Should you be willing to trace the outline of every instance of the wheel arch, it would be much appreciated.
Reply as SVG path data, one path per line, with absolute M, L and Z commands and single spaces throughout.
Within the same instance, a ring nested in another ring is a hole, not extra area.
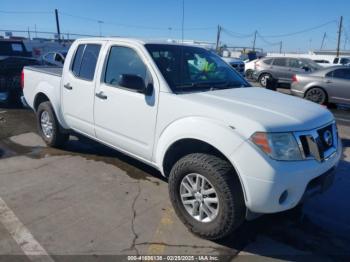
M 188 154 L 195 153 L 207 153 L 212 154 L 228 162 L 232 167 L 236 175 L 240 182 L 241 187 L 244 194 L 244 198 L 246 197 L 245 192 L 244 185 L 237 169 L 229 158 L 233 153 L 245 140 L 242 136 L 240 136 L 234 128 L 206 118 L 198 117 L 190 117 L 190 118 L 179 120 L 167 127 L 160 137 L 156 146 L 155 147 L 155 160 L 160 170 L 165 177 L 168 177 L 173 166 L 179 159 Z M 204 130 L 207 132 L 200 132 L 200 130 Z
M 204 141 L 196 139 L 190 138 L 183 138 L 173 143 L 167 150 L 163 159 L 162 163 L 164 176 L 168 177 L 172 168 L 176 162 L 186 155 L 194 153 L 203 153 L 213 155 L 227 162 L 232 168 L 234 172 L 233 174 L 239 182 L 246 202 L 246 194 L 244 184 L 241 178 L 237 169 L 229 159 L 227 156 L 214 146 Z
M 38 92 L 40 93 L 37 93 L 34 99 L 33 106 L 33 107 L 36 112 L 38 108 L 41 103 L 48 101 L 50 102 L 50 100 L 48 96 L 42 92 Z
M 59 123 L 63 129 L 69 129 L 64 120 L 61 114 L 60 110 L 60 106 L 56 104 L 53 102 L 54 100 L 50 98 L 50 94 L 46 94 L 48 93 L 42 91 L 38 91 L 35 96 L 33 100 L 33 108 L 35 112 L 36 112 L 40 104 L 44 102 L 50 102 L 51 105 L 53 109 L 53 111 Z

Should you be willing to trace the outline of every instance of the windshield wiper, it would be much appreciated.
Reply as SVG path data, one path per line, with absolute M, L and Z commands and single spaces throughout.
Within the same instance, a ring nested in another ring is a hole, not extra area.
M 204 91 L 210 90 L 211 91 L 223 89 L 234 88 L 242 87 L 245 86 L 244 83 L 229 81 L 219 81 L 215 82 L 202 82 L 194 83 L 194 82 L 187 84 L 180 85 L 176 86 L 177 91 L 183 92 Z

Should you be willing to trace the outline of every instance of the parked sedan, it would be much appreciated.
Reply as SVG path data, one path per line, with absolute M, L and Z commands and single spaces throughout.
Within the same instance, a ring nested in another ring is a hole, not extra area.
M 301 58 L 285 57 L 265 57 L 255 62 L 255 70 L 253 74 L 253 78 L 259 82 L 261 86 L 266 87 L 268 80 L 272 78 L 278 83 L 291 84 L 292 80 L 292 76 L 295 74 L 316 71 L 323 68 L 322 67 L 310 59 Z
M 293 95 L 305 98 L 316 103 L 322 104 L 333 103 L 350 104 L 350 67 L 346 66 L 336 66 L 334 67 L 329 67 L 312 73 L 306 74 L 298 74 L 293 77 L 293 81 L 291 87 L 291 91 Z

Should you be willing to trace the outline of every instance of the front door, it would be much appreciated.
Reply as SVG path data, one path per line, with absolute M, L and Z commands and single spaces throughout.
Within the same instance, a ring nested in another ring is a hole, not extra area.
M 93 110 L 95 94 L 95 75 L 96 67 L 101 47 L 100 43 L 92 44 L 80 44 L 77 48 L 71 64 L 68 70 L 65 70 L 63 75 L 62 100 L 62 107 L 65 120 L 70 127 L 80 132 L 90 136 L 95 136 L 93 114 Z
M 350 68 L 339 68 L 327 74 L 325 81 L 327 85 L 328 89 L 327 87 L 328 94 L 332 100 L 338 103 L 345 103 L 349 104 L 350 102 Z
M 94 113 L 96 134 L 97 138 L 122 150 L 144 159 L 151 160 L 152 154 L 157 113 L 158 95 L 158 82 L 154 80 L 157 75 L 151 73 L 150 67 L 147 66 L 141 49 L 137 50 L 129 46 L 111 45 L 108 49 L 108 53 L 102 73 L 101 81 L 96 91 L 95 106 Z M 146 85 L 153 84 L 154 88 L 152 94 L 148 95 L 138 92 L 132 88 L 126 88 L 121 86 L 119 82 L 122 75 L 136 75 L 141 77 Z

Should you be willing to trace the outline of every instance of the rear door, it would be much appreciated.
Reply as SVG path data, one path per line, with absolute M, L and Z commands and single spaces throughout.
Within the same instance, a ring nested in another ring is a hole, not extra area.
M 102 42 L 97 41 L 93 43 L 82 43 L 77 46 L 75 53 L 72 59 L 68 70 L 64 70 L 62 82 L 63 83 L 62 92 L 62 103 L 64 118 L 69 126 L 74 129 L 89 136 L 95 137 L 93 113 L 95 93 L 95 83 L 96 76 L 95 72 L 98 64 Z
M 287 59 L 285 58 L 274 58 L 272 65 L 273 65 L 272 69 L 273 77 L 278 79 L 281 82 L 286 82 L 290 73 L 288 72 L 287 63 Z
M 350 102 L 350 67 L 349 69 L 345 68 L 339 68 L 327 74 L 326 78 L 327 78 L 326 82 L 327 86 L 327 91 L 332 101 L 340 103 L 345 103 L 349 104 Z

